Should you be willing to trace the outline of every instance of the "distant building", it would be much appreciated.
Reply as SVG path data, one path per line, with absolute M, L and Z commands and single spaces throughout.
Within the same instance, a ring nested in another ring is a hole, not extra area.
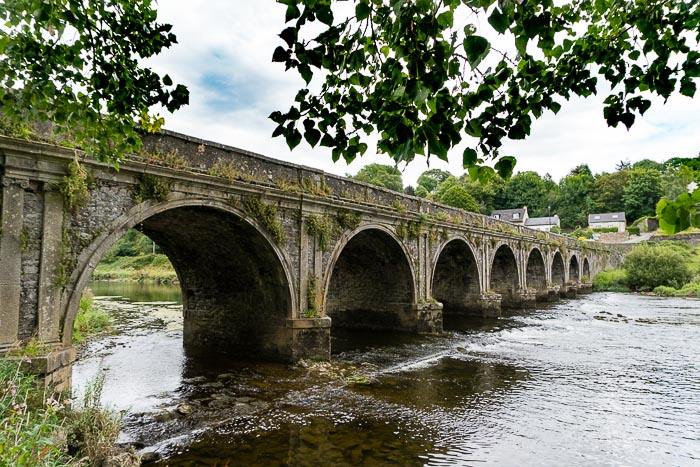
M 610 213 L 590 214 L 588 217 L 588 221 L 589 227 L 593 229 L 600 228 L 610 228 L 614 227 L 618 229 L 618 232 L 624 232 L 626 228 L 626 220 L 624 212 L 619 212 L 615 213 Z
M 522 208 L 518 209 L 514 209 L 496 210 L 491 213 L 492 218 L 498 219 L 520 225 L 525 225 L 525 222 L 528 218 L 527 205 Z
M 550 232 L 553 227 L 560 227 L 560 220 L 557 214 L 553 216 L 549 217 L 527 218 L 524 225 L 529 228 L 537 230 Z

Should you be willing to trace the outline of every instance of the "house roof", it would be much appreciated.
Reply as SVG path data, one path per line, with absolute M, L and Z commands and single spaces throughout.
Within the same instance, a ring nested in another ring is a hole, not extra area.
M 508 220 L 513 219 L 514 214 L 519 213 L 518 220 L 522 220 L 526 211 L 527 211 L 527 206 L 522 208 L 512 209 L 496 210 L 492 211 L 491 216 L 499 215 L 501 220 Z
M 626 222 L 625 212 L 616 212 L 612 213 L 602 213 L 590 214 L 588 217 L 588 221 L 589 225 L 594 223 L 615 222 Z
M 525 226 L 538 226 L 547 225 L 556 226 L 560 225 L 560 220 L 557 214 L 554 216 L 548 217 L 528 218 L 525 222 Z

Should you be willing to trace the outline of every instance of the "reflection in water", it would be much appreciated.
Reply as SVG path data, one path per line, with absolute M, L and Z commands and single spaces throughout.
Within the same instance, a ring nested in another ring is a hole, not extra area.
M 510 314 L 498 320 L 454 320 L 445 336 L 416 336 L 407 334 L 333 331 L 334 363 L 330 365 L 292 366 L 254 362 L 234 362 L 223 358 L 189 359 L 182 354 L 178 307 L 167 305 L 139 305 L 126 301 L 99 301 L 114 305 L 125 333 L 92 344 L 75 370 L 77 381 L 101 365 L 107 368 L 106 398 L 122 408 L 132 407 L 125 419 L 123 439 L 164 455 L 161 465 L 471 465 L 483 463 L 513 465 L 687 465 L 700 462 L 700 435 L 697 409 L 700 405 L 700 302 L 616 294 L 596 294 L 537 310 Z
M 115 296 L 124 297 L 135 302 L 171 302 L 182 303 L 181 295 L 179 286 L 150 283 L 126 282 L 114 282 L 96 281 L 90 283 L 89 287 L 96 296 Z

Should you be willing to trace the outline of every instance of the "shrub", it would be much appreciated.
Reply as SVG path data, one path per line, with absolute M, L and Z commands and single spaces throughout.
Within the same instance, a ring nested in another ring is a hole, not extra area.
M 682 248 L 675 245 L 663 244 L 643 244 L 635 247 L 625 258 L 623 266 L 627 274 L 627 283 L 631 289 L 644 291 L 653 289 L 659 286 L 665 286 L 680 288 L 691 280 L 693 274 L 689 252 L 684 252 Z
M 63 407 L 52 398 L 45 402 L 39 395 L 43 395 L 33 377 L 25 375 L 21 372 L 20 361 L 0 360 L 0 465 L 7 466 L 23 465 L 30 466 L 66 465 L 69 461 L 60 442 L 59 430 L 61 422 L 59 412 Z
M 593 284 L 593 289 L 596 291 L 615 291 L 620 292 L 629 291 L 627 284 L 627 275 L 625 270 L 621 269 L 608 269 L 601 272 L 594 277 Z
M 85 341 L 87 337 L 104 331 L 108 329 L 112 326 L 112 317 L 107 313 L 94 307 L 93 295 L 91 289 L 86 289 L 81 299 L 73 330 L 73 344 L 79 344 Z
M 115 453 L 116 449 L 114 445 L 120 429 L 121 419 L 120 415 L 112 410 L 102 406 L 101 398 L 104 381 L 104 374 L 100 373 L 93 381 L 87 384 L 83 398 L 77 409 L 68 415 L 68 426 L 67 441 L 69 454 L 81 458 L 88 457 L 93 465 L 100 465 Z

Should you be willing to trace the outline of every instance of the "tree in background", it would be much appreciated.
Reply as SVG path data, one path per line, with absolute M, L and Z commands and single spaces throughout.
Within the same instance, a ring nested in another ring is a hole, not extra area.
M 460 178 L 460 180 L 467 191 L 475 200 L 479 207 L 479 211 L 483 214 L 489 215 L 497 207 L 496 200 L 500 199 L 507 183 L 504 179 L 497 175 L 492 178 L 485 184 L 474 180 L 467 174 L 463 174 Z
M 550 178 L 546 180 L 541 177 L 535 172 L 530 171 L 519 173 L 513 176 L 506 184 L 496 201 L 497 209 L 512 209 L 527 206 L 530 217 L 542 217 L 548 214 L 548 207 L 551 206 L 551 194 L 556 189 L 556 185 Z
M 438 169 L 430 169 L 425 171 L 418 177 L 417 182 L 418 185 L 423 187 L 428 194 L 434 193 L 437 187 L 441 184 L 448 178 L 453 175 L 446 171 Z
M 655 170 L 659 172 L 664 172 L 666 168 L 666 164 L 657 162 L 650 159 L 643 159 L 639 161 L 632 164 L 631 169 L 640 169 Z
M 625 188 L 630 178 L 630 170 L 626 169 L 610 173 L 603 173 L 596 177 L 593 184 L 591 195 L 594 205 L 594 211 L 599 213 L 604 212 L 621 212 L 625 211 L 625 206 L 623 198 Z
M 479 206 L 475 200 L 465 189 L 462 185 L 458 183 L 449 188 L 442 196 L 440 200 L 441 203 L 468 211 L 479 213 Z
M 556 205 L 556 211 L 560 218 L 562 228 L 573 228 L 587 225 L 588 221 L 587 217 L 594 210 L 594 203 L 591 197 L 594 179 L 587 166 L 583 165 L 574 169 L 565 177 L 560 181 L 559 186 L 558 198 Z
M 356 175 L 348 175 L 350 178 L 396 191 L 403 191 L 403 184 L 401 172 L 394 166 L 373 163 L 367 165 L 360 169 Z
M 649 169 L 633 169 L 630 173 L 630 179 L 625 188 L 623 198 L 627 218 L 631 221 L 644 216 L 653 216 L 657 205 L 663 194 L 661 184 L 661 175 L 657 170 Z

